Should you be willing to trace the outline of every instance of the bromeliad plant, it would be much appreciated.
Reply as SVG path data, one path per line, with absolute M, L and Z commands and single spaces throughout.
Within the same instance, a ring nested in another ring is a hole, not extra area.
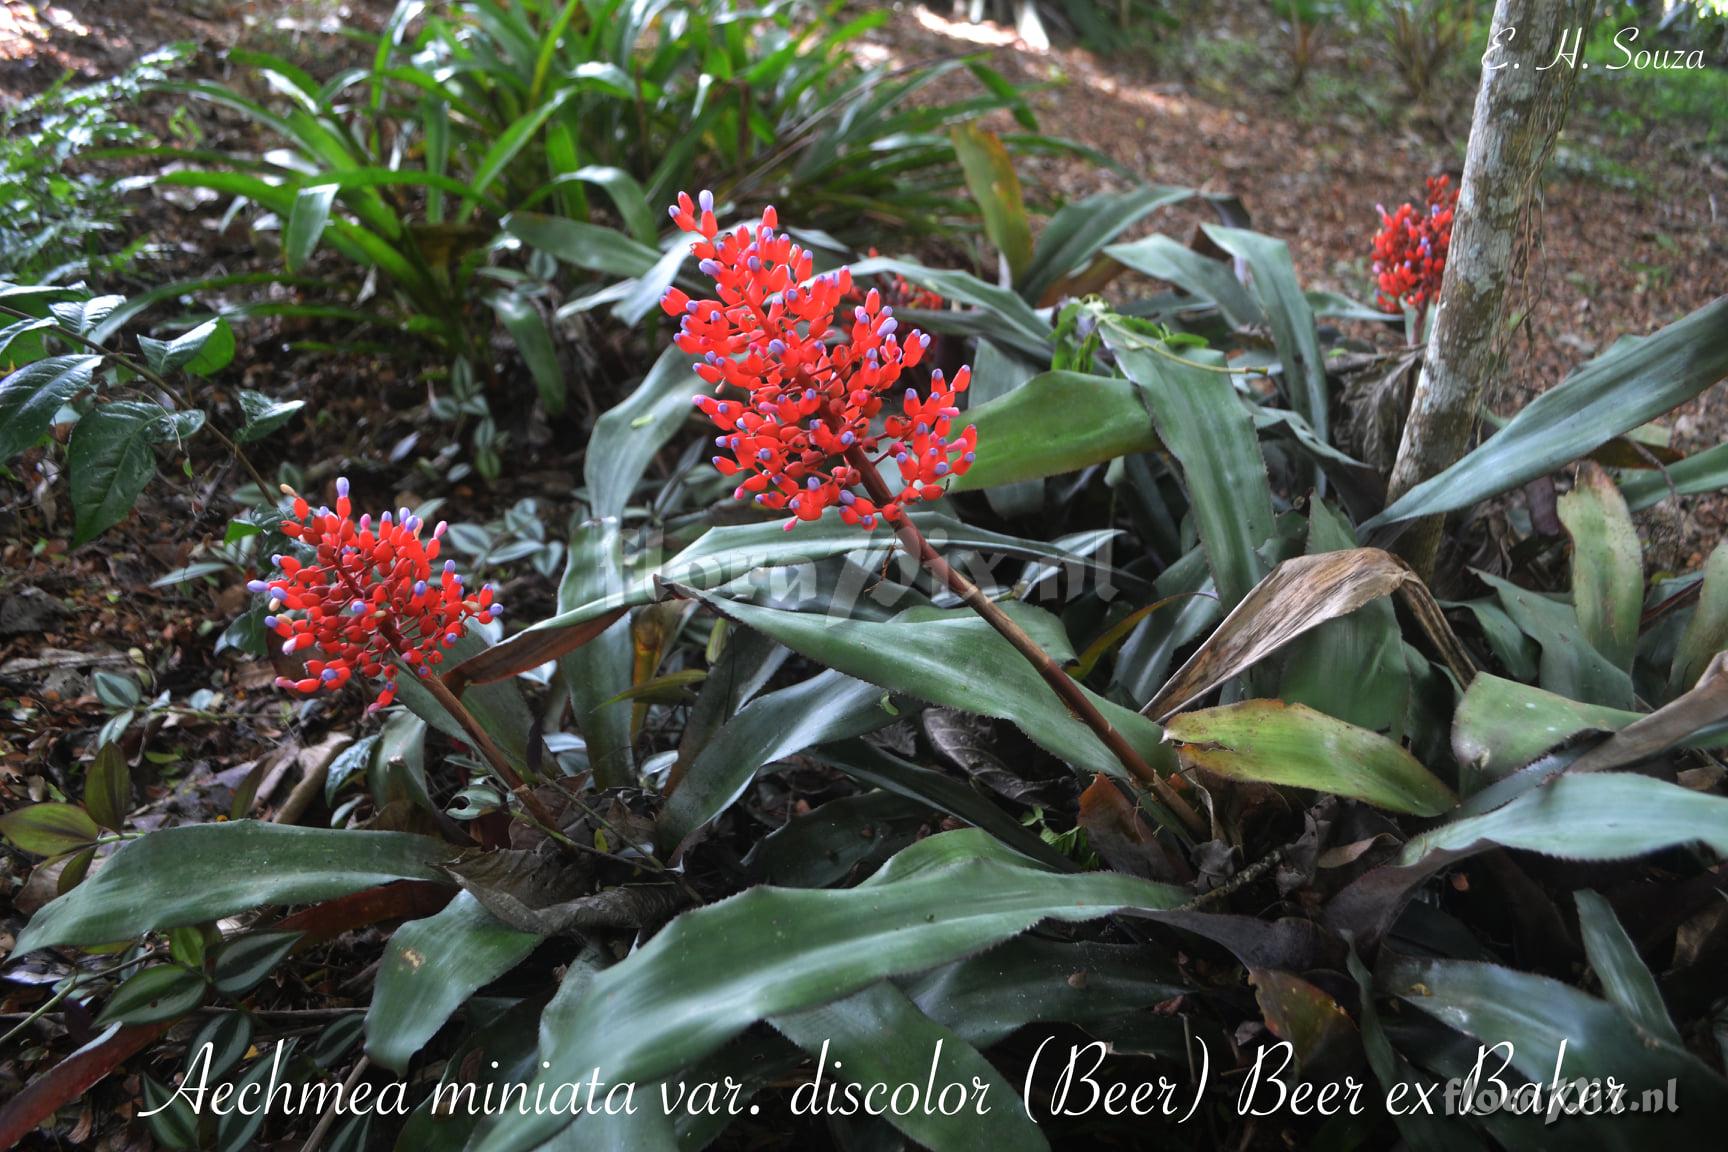
M 769 206 L 756 229 L 745 225 L 721 238 L 711 193 L 704 191 L 696 203 L 683 193 L 669 213 L 682 230 L 699 236 L 694 248 L 702 271 L 713 278 L 720 299 L 693 300 L 676 287 L 668 291 L 663 307 L 680 321 L 679 350 L 702 358 L 695 371 L 719 393 L 729 387 L 746 395 L 743 402 L 698 395 L 694 402 L 723 433 L 714 441 L 733 455 L 713 457 L 714 468 L 728 476 L 746 475 L 733 496 L 795 515 L 784 527 L 820 519 L 826 509 L 837 506 L 842 522 L 871 530 L 880 515 L 912 556 L 1011 643 L 1136 778 L 1151 786 L 1189 834 L 1204 834 L 1204 826 L 1184 799 L 1105 718 L 1057 661 L 974 584 L 947 563 L 906 513 L 910 506 L 942 497 L 947 478 L 964 476 L 976 459 L 977 427 L 949 436 L 972 370 L 963 366 L 950 383 L 938 368 L 930 374 L 928 396 L 906 387 L 898 414 L 886 417 L 879 435 L 873 425 L 887 396 L 923 357 L 931 338 L 912 328 L 902 344 L 893 311 L 872 288 L 833 347 L 826 341 L 837 309 L 853 289 L 849 269 L 811 279 L 812 258 L 786 235 L 776 233 L 776 211 Z M 891 486 L 878 467 L 891 459 L 897 475 Z
M 706 201 L 679 202 L 677 222 L 694 232 L 714 293 L 666 294 L 686 320 L 674 348 L 598 423 L 584 459 L 585 516 L 574 529 L 557 615 L 490 644 L 476 612 L 436 674 L 398 676 L 396 703 L 369 745 L 331 767 L 338 820 L 372 827 L 312 828 L 241 819 L 134 834 L 112 754 L 78 792 L 0 817 L 0 831 L 74 880 L 18 936 L 23 962 L 131 940 L 121 956 L 82 959 L 57 994 L 122 1025 L 0 1109 L 0 1144 L 51 1118 L 67 1088 L 169 1036 L 141 1061 L 152 1101 L 187 1071 L 196 1012 L 241 1021 L 244 1042 L 221 1036 L 224 1082 L 271 1075 L 332 1084 L 384 1069 L 420 1084 L 394 1141 L 420 1151 L 522 1152 L 555 1141 L 697 1148 L 763 1134 L 836 1143 L 848 1126 L 786 1119 L 788 1098 L 825 1051 L 831 1076 L 923 1084 L 940 1039 L 939 1081 L 975 1077 L 993 1093 L 987 1115 L 915 1111 L 869 1119 L 868 1135 L 932 1148 L 1094 1146 L 1198 1139 L 1252 1146 L 1238 1090 L 1259 1055 L 1316 1085 L 1354 1075 L 1368 1100 L 1468 1074 L 1478 1046 L 1512 1045 L 1508 1085 L 1610 1073 L 1634 1093 L 1675 1084 L 1680 1109 L 1563 1119 L 1364 1113 L 1356 1146 L 1582 1147 L 1665 1140 L 1704 1147 L 1727 1105 L 1720 1016 L 1720 861 L 1728 854 L 1720 755 L 1728 640 L 1728 549 L 1697 573 L 1646 581 L 1631 515 L 1669 492 L 1728 485 L 1721 447 L 1673 463 L 1665 477 L 1615 441 L 1728 376 L 1728 297 L 1645 337 L 1620 343 L 1524 408 L 1451 469 L 1391 504 L 1334 437 L 1338 375 L 1393 358 L 1325 347 L 1316 314 L 1381 314 L 1300 290 L 1287 249 L 1242 227 L 1206 233 L 1233 264 L 1159 236 L 1124 245 L 1074 228 L 1063 279 L 1112 260 L 1174 287 L 1128 309 L 1091 297 L 1046 309 L 960 272 L 880 260 L 850 274 L 896 274 L 943 296 L 917 319 L 974 369 L 966 387 L 881 298 L 790 239 L 772 216 L 727 230 Z M 298 984 L 254 979 L 347 929 L 402 920 L 348 1037 L 293 1049 L 269 1010 Z M 1159 1117 L 1051 1116 L 1041 1045 L 1110 1044 L 1124 1076 L 1152 1078 L 1208 1056 L 1196 1107 L 1209 1135 Z M 337 570 L 365 567 L 386 592 L 345 597 L 343 577 L 313 579 L 329 641 L 383 656 L 365 619 L 422 636 L 419 561 L 333 510 Z M 1475 508 L 1499 555 L 1543 562 L 1455 573 L 1460 599 L 1439 600 L 1381 545 L 1406 520 Z M 429 1082 L 637 1085 L 635 1115 L 449 1114 Z M 760 1115 L 659 1113 L 657 1086 L 733 1078 Z M 161 1144 L 242 1148 L 258 1132 L 182 1116 L 152 1128 Z M 1556 475 L 1567 491 L 1554 510 L 1565 535 L 1544 536 L 1505 494 Z M 486 789 L 468 773 L 483 733 L 525 788 Z M 1255 1130 L 1295 1147 L 1340 1131 L 1282 1114 Z M 1197 829 L 1159 800 L 1169 785 L 1202 821 Z M 1143 777 L 1094 715 L 1152 770 Z

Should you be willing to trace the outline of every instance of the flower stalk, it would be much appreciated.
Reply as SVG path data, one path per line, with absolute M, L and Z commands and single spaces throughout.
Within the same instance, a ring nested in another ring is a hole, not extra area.
M 1138 781 L 1150 787 L 1160 802 L 1178 819 L 1186 833 L 1201 840 L 1208 837 L 1207 825 L 1185 799 L 1152 767 L 1098 709 L 1078 682 L 992 599 L 945 560 L 909 517 L 902 517 L 893 526 L 903 546 L 935 577 L 985 620 L 1028 661 L 1076 717 L 1088 726 Z M 848 452 L 848 460 L 860 474 L 862 483 L 871 498 L 880 503 L 890 498 L 889 488 L 872 461 L 856 447 Z

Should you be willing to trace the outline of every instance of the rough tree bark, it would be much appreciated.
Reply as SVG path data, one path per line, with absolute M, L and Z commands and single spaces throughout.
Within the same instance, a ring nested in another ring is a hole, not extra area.
M 1591 5 L 1585 0 L 1498 0 L 1483 63 L 1443 286 L 1389 486 L 1389 502 L 1454 463 L 1467 450 L 1485 390 L 1501 363 L 1507 342 L 1507 294 L 1520 249 L 1520 238 L 1540 189 L 1540 177 L 1565 118 L 1580 71 Z M 1426 581 L 1433 577 L 1444 517 L 1417 520 L 1400 538 L 1395 547 Z

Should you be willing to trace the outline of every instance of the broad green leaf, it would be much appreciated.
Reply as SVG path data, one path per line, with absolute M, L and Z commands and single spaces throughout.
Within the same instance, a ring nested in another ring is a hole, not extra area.
M 123 829 L 126 816 L 131 809 L 131 772 L 125 756 L 116 744 L 107 744 L 99 749 L 86 774 L 84 800 L 90 816 L 101 826 L 117 832 Z
M 1678 694 L 1696 683 L 1713 657 L 1728 647 L 1728 540 L 1717 545 L 1706 562 L 1704 578 L 1697 605 L 1676 649 L 1669 680 L 1669 692 Z
M 815 745 L 860 735 L 892 723 L 898 717 L 884 706 L 882 688 L 829 670 L 808 680 L 755 698 L 726 723 L 695 757 L 657 819 L 656 838 L 663 852 L 672 853 L 692 834 L 734 803 L 762 767 Z
M 985 233 L 1005 263 L 1011 282 L 1018 283 L 1031 263 L 1033 250 L 1031 233 L 1021 188 L 1012 160 L 999 137 L 972 121 L 949 130 L 968 189 L 982 216 Z
M 1579 702 L 1571 698 L 1479 671 L 1468 686 L 1453 719 L 1452 748 L 1459 765 L 1460 790 L 1468 796 L 1530 764 L 1548 752 L 1587 732 L 1614 732 L 1639 719 L 1642 713 Z
M 1640 1028 L 1613 1006 L 1560 981 L 1481 962 L 1397 957 L 1382 972 L 1381 985 L 1406 1002 L 1486 1045 L 1502 1044 L 1499 1055 L 1530 1080 L 1547 1086 L 1557 1075 L 1568 1081 L 1582 1077 L 1600 1082 L 1611 1076 L 1626 1087 L 1627 1099 L 1635 1101 L 1648 1089 L 1667 1087 L 1672 1079 L 1680 1106 L 1676 1112 L 1631 1112 L 1599 1119 L 1636 1146 L 1655 1138 L 1688 1138 L 1695 1147 L 1709 1146 L 1719 1135 L 1719 1118 L 1728 1107 L 1728 1083 L 1687 1050 Z M 1574 1118 L 1572 1124 L 1591 1122 Z
M 47 434 L 56 412 L 77 392 L 90 385 L 95 370 L 103 358 L 96 355 L 76 354 L 51 357 L 28 364 L 0 380 L 0 462 L 8 461 L 43 438 Z
M 290 272 L 299 271 L 310 258 L 325 230 L 329 217 L 330 208 L 338 189 L 336 184 L 325 183 L 299 189 L 287 222 L 283 243 L 283 252 L 286 265 Z
M 1149 184 L 1124 193 L 1100 193 L 1066 204 L 1053 215 L 1038 235 L 1032 261 L 1014 287 L 1028 300 L 1042 305 L 1061 282 L 1082 272 L 1102 247 L 1156 209 L 1191 198 L 1194 194 L 1192 190 Z
M 1203 255 L 1167 236 L 1157 235 L 1142 240 L 1106 248 L 1105 255 L 1126 266 L 1155 279 L 1170 283 L 1187 293 L 1215 304 L 1224 318 L 1235 329 L 1245 329 L 1264 322 L 1265 316 L 1250 292 L 1236 278 L 1230 265 Z
M 563 413 L 566 400 L 566 384 L 562 367 L 546 319 L 535 305 L 519 293 L 508 292 L 495 294 L 491 300 L 494 310 L 514 341 L 528 367 L 538 390 L 542 406 L 550 417 Z
M 1440 474 L 1417 485 L 1380 514 L 1360 527 L 1363 531 L 1402 520 L 1464 508 L 1553 471 L 1691 399 L 1728 374 L 1728 296 L 1723 296 L 1649 336 L 1621 338 L 1608 352 L 1573 371 L 1561 384 L 1541 394 L 1486 442 Z
M 238 431 L 236 438 L 240 443 L 250 443 L 261 439 L 282 426 L 305 405 L 305 401 L 299 400 L 278 402 L 259 392 L 247 390 L 239 390 L 237 398 L 245 422 Z
M 431 838 L 400 833 L 318 829 L 244 820 L 215 824 L 188 825 L 155 831 L 123 845 L 91 879 L 37 911 L 20 935 L 14 955 L 63 944 L 101 944 L 127 939 L 145 932 L 210 921 L 262 906 L 311 903 L 403 879 L 445 881 L 432 865 L 454 856 L 451 847 Z
M 1453 821 L 1413 838 L 1406 846 L 1399 863 L 1413 865 L 1431 852 L 1476 849 L 1491 844 L 1572 860 L 1619 860 L 1698 842 L 1721 854 L 1728 854 L 1728 798 L 1704 794 L 1648 777 L 1628 774 L 1559 775 L 1501 807 L 1482 814 Z
M 1636 529 L 1622 495 L 1602 469 L 1587 462 L 1579 468 L 1576 486 L 1558 499 L 1558 515 L 1573 542 L 1571 568 L 1573 603 L 1582 635 L 1613 664 L 1630 674 L 1635 654 L 1644 595 L 1644 571 L 1642 550 Z
M 236 345 L 232 330 L 224 318 L 216 317 L 166 342 L 144 337 L 138 339 L 148 364 L 156 372 L 163 375 L 182 370 L 192 375 L 209 376 L 227 365 L 233 358 Z
M 92 330 L 101 324 L 116 308 L 125 303 L 125 297 L 116 295 L 106 295 L 83 300 L 49 304 L 49 311 L 61 326 L 79 335 L 88 336 Z
M 1179 744 L 1178 754 L 1185 768 L 1199 768 L 1230 779 L 1297 787 L 1353 798 L 1390 810 L 1426 816 L 1440 815 L 1456 805 L 1456 796 L 1400 745 L 1378 734 L 1300 705 L 1256 698 L 1231 705 L 1179 714 L 1167 721 L 1166 738 Z
M 1541 650 L 1539 679 L 1543 687 L 1581 701 L 1627 710 L 1636 702 L 1628 673 L 1612 664 L 1584 638 L 1572 607 L 1479 570 L 1477 576 L 1494 589 L 1505 612 L 1524 633 L 1536 641 Z
M 985 489 L 1076 471 L 1126 455 L 1156 449 L 1160 443 L 1141 393 L 1132 383 L 1120 379 L 1069 372 L 1050 372 L 1037 375 L 1011 392 L 966 410 L 964 419 L 978 428 L 978 449 L 973 466 L 950 486 L 954 492 Z
M 931 837 L 900 853 L 866 883 L 848 891 L 758 888 L 679 917 L 626 960 L 594 976 L 554 1031 L 546 1034 L 540 1082 L 558 1084 L 584 1078 L 601 1067 L 608 1082 L 647 1082 L 668 1076 L 711 1053 L 755 1022 L 836 1001 L 890 977 L 945 964 L 1017 935 L 1044 918 L 1081 922 L 1127 908 L 1166 909 L 1187 899 L 1179 889 L 1112 873 L 1058 875 L 1040 869 L 976 831 L 956 831 Z M 567 1118 L 545 1114 L 497 1116 L 478 1132 L 474 1152 L 526 1152 L 564 1128 Z
M 535 948 L 541 937 L 504 926 L 482 907 L 470 892 L 462 891 L 437 915 L 404 925 L 394 933 L 385 952 L 365 1018 L 366 1052 L 376 1062 L 399 1073 L 473 992 L 509 971 Z
M 1292 408 L 1302 415 L 1323 442 L 1330 439 L 1329 410 L 1330 402 L 1325 369 L 1312 312 L 1299 284 L 1286 242 L 1243 229 L 1206 225 L 1203 231 L 1223 249 L 1246 262 L 1252 274 L 1254 290 L 1269 321 L 1283 367 L 1285 388 Z
M 618 696 L 633 684 L 634 650 L 631 616 L 625 615 L 583 646 L 559 658 L 559 673 L 572 704 L 574 722 L 586 744 L 590 767 L 599 788 L 615 787 L 634 783 L 634 756 L 632 748 L 632 705 Z M 616 517 L 589 520 L 573 527 L 564 575 L 557 596 L 561 611 L 621 594 L 625 583 L 620 527 Z
M 969 1042 L 926 1016 L 897 986 L 883 981 L 840 1000 L 819 1007 L 772 1017 L 769 1023 L 819 1061 L 818 1075 L 865 1087 L 908 1083 L 940 1085 L 936 1098 L 923 1100 L 919 1108 L 889 1111 L 883 1118 L 920 1145 L 931 1148 L 973 1147 L 1034 1152 L 1050 1147 L 1025 1108 L 1014 1105 L 1015 1090 Z M 954 1094 L 951 1085 L 963 1086 Z
M 693 591 L 698 599 L 723 616 L 761 631 L 800 654 L 854 678 L 933 703 L 1011 721 L 1052 754 L 1084 770 L 1123 777 L 1126 770 L 1092 730 L 1074 716 L 1032 665 L 986 622 L 969 610 L 914 610 L 887 622 L 775 610 Z M 1159 727 L 1137 714 L 1088 692 L 1105 717 L 1151 765 L 1167 770 L 1173 758 L 1160 742 Z M 1017 623 L 1049 634 L 1038 610 L 1022 608 Z M 1051 653 L 1058 660 L 1072 657 L 1071 651 Z
M 205 995 L 205 982 L 198 973 L 175 963 L 147 968 L 130 977 L 115 990 L 97 1020 L 98 1025 L 117 1023 L 140 1025 L 176 1018 L 197 1007 Z
M 68 803 L 45 802 L 26 805 L 0 815 L 0 835 L 17 849 L 36 855 L 51 857 L 78 850 L 97 841 L 101 835 L 101 829 L 84 808 Z
M 151 446 L 176 433 L 176 417 L 189 414 L 172 412 L 153 402 L 116 401 L 98 406 L 82 418 L 75 427 L 66 455 L 76 521 L 75 544 L 82 544 L 124 519 L 132 510 L 136 500 L 155 473 L 155 459 Z
M 1113 321 L 1104 322 L 1105 339 L 1126 375 L 1142 389 L 1162 443 L 1178 461 L 1202 546 L 1206 552 L 1223 609 L 1233 608 L 1268 571 L 1259 550 L 1273 534 L 1274 521 L 1269 482 L 1252 421 L 1225 373 L 1221 354 L 1186 349 L 1179 353 L 1137 335 Z M 1193 364 L 1178 363 L 1172 355 Z
M 655 362 L 644 379 L 627 398 L 598 418 L 588 443 L 584 467 L 590 507 L 597 517 L 620 517 L 653 458 L 687 421 L 699 382 L 693 371 L 693 358 L 670 347 Z
M 1678 1048 L 1684 1048 L 1683 1040 L 1668 1013 L 1655 979 L 1607 900 L 1596 892 L 1581 889 L 1574 893 L 1583 941 L 1590 966 L 1606 997 L 1643 1031 Z

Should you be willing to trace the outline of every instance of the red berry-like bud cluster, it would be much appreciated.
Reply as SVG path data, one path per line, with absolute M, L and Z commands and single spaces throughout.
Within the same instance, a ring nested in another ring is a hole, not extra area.
M 431 566 L 439 554 L 445 523 L 439 522 L 428 541 L 421 541 L 422 521 L 405 509 L 384 513 L 374 525 L 370 514 L 353 521 L 347 480 L 338 479 L 336 508 L 314 508 L 289 488 L 294 520 L 285 520 L 280 531 L 309 549 L 305 556 L 274 556 L 280 578 L 250 581 L 248 589 L 272 597 L 265 627 L 281 638 L 284 654 L 316 649 L 321 655 L 306 661 L 306 678 L 277 678 L 277 686 L 309 694 L 321 689 L 340 690 L 356 675 L 381 678 L 386 683 L 371 710 L 388 706 L 394 698 L 398 659 L 424 677 L 443 661 L 443 652 L 464 636 L 469 619 L 489 623 L 503 612 L 490 584 L 471 596 L 448 560 L 434 582 Z
M 914 284 L 898 273 L 877 276 L 882 286 L 882 294 L 887 303 L 893 307 L 917 310 L 934 311 L 942 308 L 944 300 L 937 292 Z M 854 303 L 864 301 L 864 296 L 855 286 L 846 301 Z M 878 249 L 873 246 L 867 249 L 867 256 L 872 259 L 880 257 Z
M 1458 194 L 1445 174 L 1427 180 L 1427 207 L 1421 210 L 1408 202 L 1389 215 L 1382 206 L 1376 206 L 1383 224 L 1373 241 L 1373 269 L 1378 280 L 1380 307 L 1390 310 L 1406 303 L 1421 310 L 1440 294 Z
M 838 323 L 835 314 L 853 288 L 848 268 L 814 277 L 812 256 L 777 229 L 775 209 L 765 209 L 761 222 L 720 235 L 709 192 L 694 200 L 682 193 L 669 215 L 680 228 L 699 237 L 692 248 L 704 273 L 715 280 L 718 299 L 693 299 L 676 287 L 666 291 L 663 309 L 683 322 L 675 342 L 681 350 L 702 358 L 695 370 L 717 393 L 693 399 L 722 432 L 715 444 L 730 454 L 712 458 L 721 473 L 741 478 L 735 497 L 794 514 L 785 527 L 819 518 L 828 507 L 839 507 L 842 520 L 870 530 L 879 518 L 897 522 L 906 504 L 941 497 L 947 477 L 963 474 L 975 459 L 976 429 L 950 436 L 951 421 L 960 414 L 954 400 L 969 384 L 970 368 L 962 368 L 951 381 L 933 372 L 927 398 L 907 387 L 897 414 L 886 417 L 879 434 L 872 424 L 904 371 L 921 362 L 931 338 L 914 330 L 899 339 L 899 322 L 874 288 Z M 898 464 L 902 488 L 882 505 L 852 491 L 864 478 L 851 459 L 879 452 Z M 742 400 L 724 397 L 727 387 L 745 394 Z

